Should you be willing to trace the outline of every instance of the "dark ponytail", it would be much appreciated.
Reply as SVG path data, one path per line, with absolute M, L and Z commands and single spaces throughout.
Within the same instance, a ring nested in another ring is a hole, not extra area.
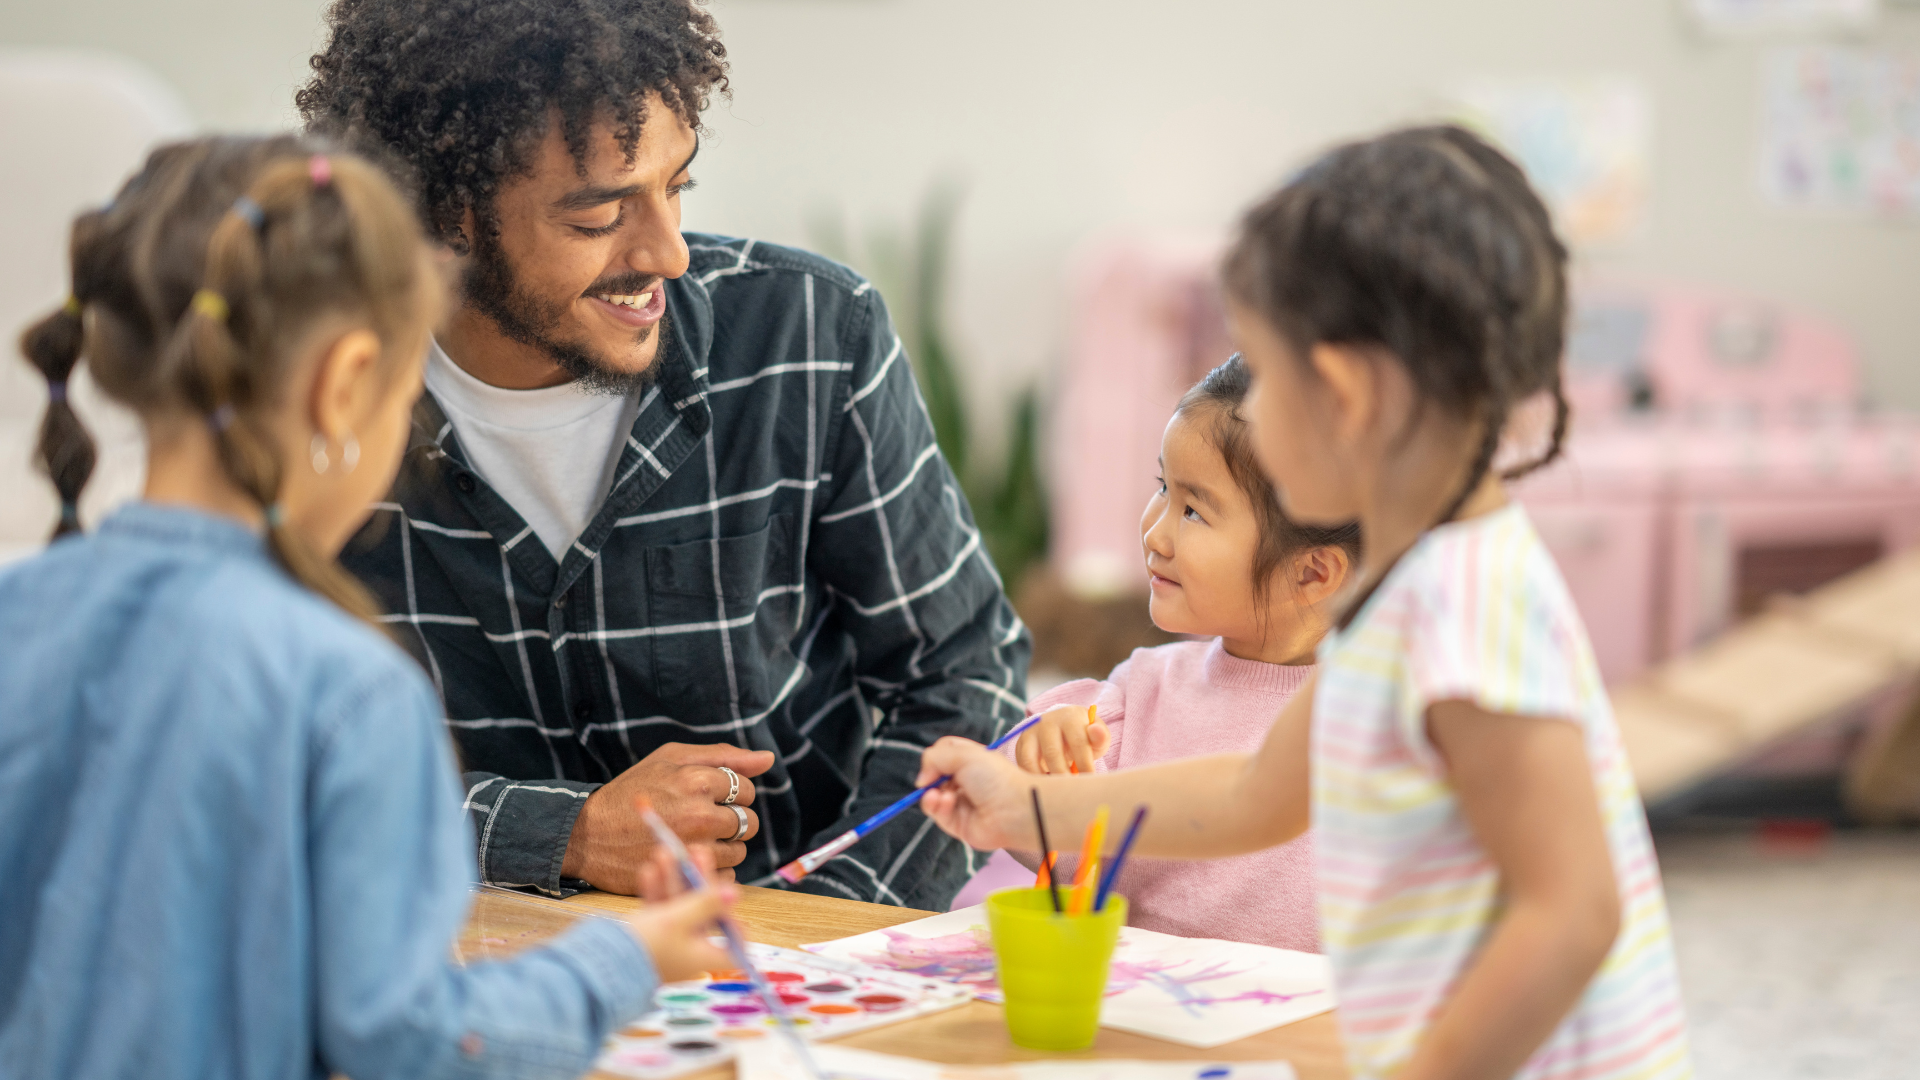
M 97 454 L 94 442 L 69 402 L 69 381 L 81 355 L 84 337 L 81 305 L 77 299 L 71 299 L 61 308 L 28 328 L 20 341 L 23 352 L 48 381 L 49 403 L 38 434 L 37 461 L 51 479 L 61 501 L 61 517 L 51 537 L 56 538 L 79 531 L 78 500 L 96 465 Z
M 1317 342 L 1380 349 L 1405 368 L 1422 403 L 1431 402 L 1469 423 L 1478 436 L 1463 479 L 1435 523 L 1451 522 L 1493 469 L 1507 424 L 1517 404 L 1541 392 L 1551 395 L 1556 413 L 1550 443 L 1540 458 L 1500 473 L 1511 479 L 1548 464 L 1560 455 L 1570 419 L 1561 373 L 1567 306 L 1566 249 L 1555 235 L 1548 212 L 1516 164 L 1476 136 L 1455 126 L 1405 129 L 1332 150 L 1248 214 L 1225 265 L 1226 288 L 1305 354 Z

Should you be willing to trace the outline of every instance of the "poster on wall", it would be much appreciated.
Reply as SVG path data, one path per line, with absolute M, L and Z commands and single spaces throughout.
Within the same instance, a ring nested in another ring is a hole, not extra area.
M 1871 26 L 1879 16 L 1880 0 L 1684 0 L 1685 5 L 1696 22 L 1705 30 L 1718 35 L 1741 35 L 1802 32 L 1837 29 L 1859 29 Z
M 1454 117 L 1499 144 L 1521 163 L 1552 209 L 1559 228 L 1568 241 L 1579 246 L 1609 245 L 1636 238 L 1645 231 L 1650 182 L 1652 129 L 1650 98 L 1643 86 L 1632 78 L 1596 78 L 1579 80 L 1477 80 L 1462 87 L 1455 96 Z
M 1769 201 L 1788 208 L 1909 216 L 1920 212 L 1920 56 L 1833 47 L 1806 47 L 1779 51 L 1765 58 L 1762 97 L 1762 189 Z

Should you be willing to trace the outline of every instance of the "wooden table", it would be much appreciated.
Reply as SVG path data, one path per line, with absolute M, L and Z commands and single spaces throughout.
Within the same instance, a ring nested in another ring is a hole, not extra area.
M 1010 1043 L 999 1005 L 976 1001 L 955 1009 L 847 1036 L 835 1042 L 858 1048 L 956 1064 L 991 1064 L 1047 1058 L 1107 1058 L 1222 1061 L 1283 1059 L 1292 1063 L 1301 1080 L 1345 1080 L 1347 1074 L 1333 1013 L 1329 1012 L 1215 1048 L 1202 1050 L 1102 1027 L 1091 1050 L 1063 1055 L 1023 1049 Z M 799 893 L 744 887 L 736 910 L 750 940 L 789 948 L 858 934 L 927 917 L 934 913 Z M 636 909 L 638 899 L 594 892 L 560 901 L 482 890 L 458 948 L 465 958 L 510 954 L 553 935 L 574 919 L 590 912 L 621 914 Z M 730 1065 L 695 1074 L 688 1080 L 733 1080 Z

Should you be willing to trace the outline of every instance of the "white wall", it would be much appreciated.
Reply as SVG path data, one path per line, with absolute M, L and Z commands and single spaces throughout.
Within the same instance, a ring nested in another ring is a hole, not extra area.
M 1860 338 L 1872 388 L 1879 399 L 1920 408 L 1920 224 L 1805 217 L 1764 207 L 1756 186 L 1758 59 L 1773 42 L 1709 42 L 1684 21 L 1677 0 L 1185 0 L 1174 3 L 1124 0 L 715 0 L 736 70 L 734 101 L 715 107 L 688 225 L 804 243 L 809 212 L 836 200 L 853 220 L 904 218 L 932 175 L 953 168 L 971 181 L 963 217 L 955 318 L 977 397 L 991 397 L 1062 352 L 1062 270 L 1074 246 L 1102 230 L 1139 226 L 1220 230 L 1292 164 L 1328 141 L 1433 113 L 1442 91 L 1471 76 L 1637 75 L 1654 93 L 1656 131 L 1651 226 L 1645 239 L 1588 261 L 1603 270 L 1722 283 L 1800 301 L 1837 319 Z M 201 121 L 216 127 L 266 127 L 291 119 L 290 96 L 321 36 L 321 7 L 309 0 L 63 0 L 59 4 L 7 0 L 0 43 L 78 45 L 119 50 L 150 65 L 179 89 Z M 1920 53 L 1920 8 L 1893 6 L 1862 43 Z

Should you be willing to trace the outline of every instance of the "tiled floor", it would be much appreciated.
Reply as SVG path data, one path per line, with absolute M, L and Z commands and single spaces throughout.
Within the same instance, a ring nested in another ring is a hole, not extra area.
M 1763 845 L 1750 833 L 1665 833 L 1659 840 L 1699 1080 L 1913 1080 L 1920 1077 L 1920 832 L 1838 832 L 1817 849 L 1781 850 Z

